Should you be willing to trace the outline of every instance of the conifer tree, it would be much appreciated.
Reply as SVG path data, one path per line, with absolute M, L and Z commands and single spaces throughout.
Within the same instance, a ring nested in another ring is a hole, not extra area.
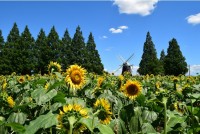
M 57 32 L 56 31 L 55 27 L 53 26 L 51 29 L 49 35 L 48 33 L 47 42 L 48 46 L 52 49 L 51 50 L 49 53 L 50 59 L 49 57 L 49 62 L 52 61 L 61 63 L 62 61 L 60 54 L 61 56 L 61 41 L 59 40 L 59 36 Z
M 163 49 L 160 54 L 160 62 L 164 63 L 165 55 L 165 53 Z
M 160 74 L 164 75 L 165 73 L 164 69 L 164 65 L 165 53 L 163 49 L 160 54 L 160 58 L 159 61 L 161 65 L 160 68 L 161 66 L 161 70 Z
M 2 35 L 2 31 L 0 29 L 0 71 L 1 73 L 0 74 L 4 74 L 5 72 L 4 73 L 5 70 L 4 69 L 5 65 L 6 67 L 5 62 L 7 59 L 4 58 L 7 58 L 3 55 L 5 55 L 4 52 L 4 48 L 5 44 L 4 39 Z
M 178 76 L 176 75 L 183 74 L 183 75 L 188 71 L 187 67 L 187 64 L 185 60 L 185 57 L 183 57 L 182 53 L 178 44 L 178 43 L 174 37 L 170 42 L 169 40 L 169 46 L 167 50 L 167 54 L 164 61 L 164 67 L 166 75 L 173 75 Z
M 18 43 L 20 39 L 20 33 L 19 33 L 19 30 L 17 25 L 16 22 L 14 24 L 8 36 L 7 36 L 7 43 Z M 10 44 L 9 45 L 10 45 Z M 10 46 L 9 46 L 10 47 Z
M 36 61 L 33 49 L 34 49 L 34 45 L 35 45 L 34 39 L 31 34 L 29 30 L 28 26 L 25 26 L 25 28 L 21 35 L 20 45 L 18 47 L 19 52 L 18 55 L 18 68 L 20 69 L 19 72 L 20 73 L 24 75 L 25 74 L 29 74 L 34 73 L 31 71 L 35 71 L 35 67 Z
M 37 63 L 36 67 L 36 71 L 37 73 L 41 73 L 42 75 L 48 72 L 46 71 L 48 70 L 47 67 L 49 63 L 49 58 L 50 60 L 49 54 L 51 50 L 49 46 L 47 44 L 47 38 L 43 29 L 41 29 L 37 37 L 35 44 L 35 51 Z
M 61 57 L 63 57 L 62 64 L 63 70 L 64 70 L 71 64 L 71 60 L 70 60 L 72 56 L 71 43 L 71 38 L 67 29 L 66 30 L 62 39 L 62 45 L 63 49 L 61 51 Z
M 87 55 L 86 47 L 84 41 L 84 39 L 82 35 L 82 32 L 79 25 L 76 29 L 76 31 L 72 40 L 71 49 L 73 53 L 71 59 L 71 64 L 76 64 L 80 65 L 85 68 L 87 67 L 88 60 Z
M 5 42 L 4 41 L 3 34 L 2 36 L 2 31 L 0 29 L 0 49 L 1 51 L 3 47 Z
M 88 39 L 88 41 L 86 47 L 88 54 L 88 60 L 89 60 L 87 68 L 89 72 L 94 72 L 98 74 L 102 74 L 103 72 L 103 64 L 101 62 L 100 55 L 98 54 L 98 50 L 96 50 L 96 46 L 93 35 L 91 34 L 93 33 L 90 33 Z
M 4 74 L 11 74 L 13 72 L 19 73 L 17 72 L 19 72 L 18 63 L 18 59 L 15 57 L 18 57 L 19 53 L 19 48 L 18 50 L 20 41 L 20 35 L 18 27 L 16 23 L 15 22 L 10 32 L 7 37 L 7 42 L 5 43 L 4 52 L 4 57 L 5 59 L 4 64 L 6 66 L 3 66 L 4 72 Z
M 160 65 L 159 60 L 158 60 L 156 51 L 155 46 L 153 42 L 149 32 L 147 32 L 145 44 L 144 42 L 144 45 L 142 59 L 139 64 L 139 68 L 138 71 L 140 75 L 153 74 L 155 75 L 160 74 L 161 70 L 160 69 Z

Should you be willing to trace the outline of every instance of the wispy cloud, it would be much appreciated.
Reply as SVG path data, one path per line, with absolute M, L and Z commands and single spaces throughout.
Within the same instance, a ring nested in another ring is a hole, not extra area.
M 113 47 L 109 47 L 104 50 L 106 51 L 110 51 L 114 48 Z
M 112 33 L 122 33 L 124 31 L 122 30 L 128 29 L 128 26 L 120 26 L 117 28 L 111 28 L 108 30 Z
M 109 37 L 105 36 L 102 36 L 102 38 L 107 39 Z
M 188 23 L 193 24 L 193 25 L 200 24 L 200 13 L 192 15 L 191 15 L 186 18 Z
M 191 65 L 190 68 L 190 74 L 193 75 L 197 75 L 197 73 L 200 74 L 200 65 Z
M 103 36 L 99 36 L 99 39 L 107 39 L 108 37 L 104 35 Z
M 114 3 L 113 4 L 118 6 L 119 7 L 119 11 L 120 13 L 131 14 L 138 14 L 143 16 L 150 15 L 155 8 L 158 1 L 159 0 L 114 0 Z

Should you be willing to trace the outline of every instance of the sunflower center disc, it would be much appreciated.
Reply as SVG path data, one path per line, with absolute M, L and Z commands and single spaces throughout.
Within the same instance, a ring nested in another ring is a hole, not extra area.
M 129 95 L 133 95 L 137 94 L 138 90 L 137 86 L 133 85 L 130 85 L 129 87 L 128 85 L 127 92 Z

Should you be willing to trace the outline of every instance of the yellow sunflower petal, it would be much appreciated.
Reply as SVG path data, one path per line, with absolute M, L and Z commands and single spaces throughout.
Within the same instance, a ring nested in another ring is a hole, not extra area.
M 81 89 L 85 84 L 86 83 L 85 79 L 86 75 L 85 77 L 86 70 L 81 67 L 77 65 L 72 65 L 65 71 L 67 71 L 67 75 L 65 79 L 65 80 L 70 86 L 70 88 L 75 89 Z
M 138 81 L 134 81 L 128 80 L 124 85 L 122 88 L 122 90 L 125 95 L 126 96 L 130 99 L 134 100 L 138 95 L 139 97 L 139 93 L 140 94 L 142 89 L 140 83 Z

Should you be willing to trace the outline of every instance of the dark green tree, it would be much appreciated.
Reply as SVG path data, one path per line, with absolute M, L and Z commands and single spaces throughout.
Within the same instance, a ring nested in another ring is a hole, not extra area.
M 31 34 L 29 30 L 28 26 L 25 26 L 25 28 L 21 35 L 20 43 L 17 48 L 19 51 L 17 52 L 19 52 L 17 57 L 18 61 L 18 68 L 21 69 L 17 72 L 24 75 L 26 74 L 30 74 L 34 72 L 32 71 L 35 71 L 36 62 L 36 58 L 34 52 L 34 47 L 35 43 L 34 39 Z
M 166 57 L 164 50 L 162 50 L 160 54 L 160 62 L 164 63 L 165 55 Z
M 61 52 L 60 53 L 61 49 L 61 41 L 59 40 L 59 36 L 57 32 L 56 31 L 55 27 L 53 26 L 50 31 L 50 32 L 47 37 L 47 43 L 48 45 L 51 49 L 51 51 L 49 51 L 49 57 L 50 55 L 48 62 L 52 61 L 60 63 L 62 63 Z
M 61 57 L 63 57 L 62 64 L 63 70 L 65 71 L 67 67 L 71 64 L 71 60 L 70 60 L 72 56 L 71 43 L 71 38 L 67 29 L 66 30 L 62 39 L 62 45 L 63 49 L 61 51 Z
M 169 46 L 167 50 L 167 54 L 164 61 L 164 67 L 166 75 L 172 75 L 179 76 L 177 75 L 182 74 L 184 75 L 188 71 L 187 64 L 185 60 L 186 60 L 184 56 L 183 56 L 179 46 L 178 43 L 174 37 L 170 42 L 169 40 Z
M 161 70 L 160 74 L 164 75 L 165 73 L 164 69 L 164 65 L 165 53 L 163 49 L 160 54 L 160 58 L 159 61 L 161 65 L 160 68 L 161 66 Z
M 71 59 L 71 64 L 76 64 L 80 65 L 85 68 L 87 68 L 88 60 L 86 48 L 84 41 L 84 39 L 82 35 L 82 32 L 79 25 L 76 29 L 76 31 L 72 40 L 71 49 L 73 53 Z
M 20 35 L 18 27 L 16 23 L 15 22 L 10 32 L 7 37 L 7 43 L 6 41 L 5 46 L 3 50 L 3 58 L 5 60 L 1 62 L 3 62 L 3 66 L 2 64 L 1 67 L 4 71 L 3 70 L 2 74 L 12 74 L 10 73 L 14 72 L 18 73 L 19 70 L 18 65 L 18 61 L 19 59 L 17 58 L 19 54 L 19 50 L 18 47 L 20 43 Z
M 0 51 L 1 51 L 5 43 L 4 40 L 1 29 L 0 32 Z
M 37 37 L 35 44 L 35 47 L 34 51 L 35 49 L 36 61 L 37 59 L 36 71 L 37 73 L 41 73 L 42 75 L 48 72 L 47 69 L 48 71 L 47 67 L 49 63 L 50 59 L 49 61 L 50 57 L 49 54 L 51 51 L 50 47 L 47 44 L 47 38 L 43 29 L 41 29 Z
M 160 74 L 161 70 L 160 67 L 161 65 L 157 57 L 157 54 L 154 43 L 153 42 L 149 32 L 147 32 L 145 44 L 144 42 L 144 45 L 142 59 L 139 64 L 139 69 L 136 71 L 138 71 L 140 75 L 153 74 L 155 75 Z
M 12 29 L 11 30 L 8 36 L 7 37 L 7 43 L 15 43 L 19 43 L 20 39 L 20 35 L 18 27 L 16 23 L 17 22 L 15 22 Z M 12 47 L 10 44 L 9 45 L 9 47 Z
M 94 72 L 98 74 L 102 74 L 104 69 L 103 64 L 101 62 L 100 56 L 98 52 L 98 50 L 96 50 L 96 46 L 93 35 L 91 34 L 93 33 L 90 33 L 88 39 L 87 46 L 86 44 L 86 49 L 88 53 L 88 60 L 89 60 L 88 64 L 87 69 L 89 72 Z
M 3 68 L 5 65 L 5 59 L 6 61 L 4 54 L 4 48 L 5 44 L 4 39 L 2 35 L 2 31 L 0 29 L 0 70 L 1 74 L 4 74 L 4 69 Z

